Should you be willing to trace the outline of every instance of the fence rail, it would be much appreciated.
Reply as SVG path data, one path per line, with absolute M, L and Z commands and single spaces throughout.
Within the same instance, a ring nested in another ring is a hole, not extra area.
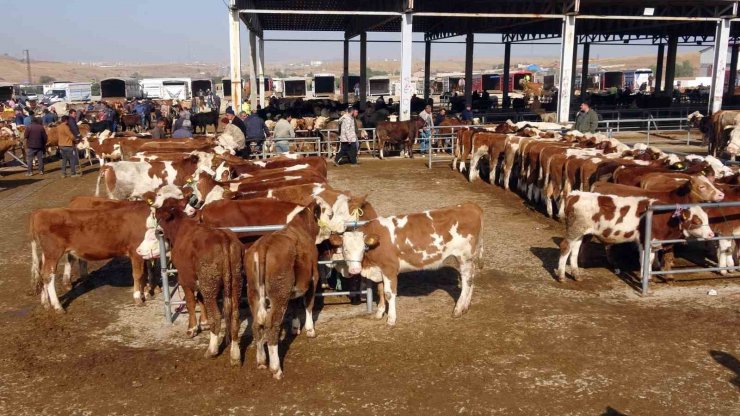
M 172 307 L 185 305 L 185 301 L 172 299 L 177 291 L 179 285 L 177 283 L 171 289 L 169 283 L 169 275 L 177 273 L 177 269 L 171 268 L 169 266 L 166 253 L 167 253 L 165 238 L 163 233 L 158 232 L 156 233 L 159 245 L 160 259 L 160 273 L 162 281 L 162 292 L 164 304 L 164 315 L 166 323 L 173 323 L 179 312 L 173 313 Z M 369 284 L 364 291 L 341 291 L 323 292 L 315 293 L 315 296 L 325 297 L 332 296 L 342 296 L 365 295 L 367 312 L 371 314 L 373 307 L 373 297 L 372 288 Z M 274 225 L 229 227 L 223 228 L 238 233 L 253 233 L 258 234 L 282 230 L 286 225 L 277 224 Z M 365 225 L 368 221 L 352 221 L 345 224 L 347 228 L 356 228 Z M 323 260 L 318 262 L 319 265 L 332 265 L 340 261 L 328 260 Z
M 740 235 L 720 236 L 709 238 L 675 239 L 661 240 L 653 240 L 652 235 L 653 215 L 657 212 L 671 211 L 679 209 L 687 209 L 692 207 L 709 208 L 723 208 L 740 207 L 740 201 L 734 202 L 695 203 L 687 204 L 661 205 L 653 205 L 649 207 L 645 215 L 645 234 L 642 242 L 641 265 L 641 293 L 644 297 L 648 294 L 650 277 L 655 275 L 678 274 L 682 274 L 702 272 L 733 271 L 740 270 L 740 265 L 736 266 L 720 267 L 704 267 L 680 269 L 676 269 L 669 271 L 653 271 L 651 260 L 653 247 L 665 244 L 671 244 L 682 243 L 690 241 L 702 242 L 726 240 L 736 240 L 740 239 Z

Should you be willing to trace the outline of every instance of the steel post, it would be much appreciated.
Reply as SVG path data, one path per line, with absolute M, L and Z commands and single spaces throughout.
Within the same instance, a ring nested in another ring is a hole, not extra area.
M 349 39 L 345 38 L 343 45 L 343 62 L 342 89 L 343 99 L 345 106 L 349 106 L 349 89 L 354 87 L 349 85 Z
M 563 18 L 561 51 L 560 58 L 561 69 L 560 73 L 557 112 L 557 121 L 560 123 L 566 123 L 569 119 L 571 95 L 572 85 L 571 86 L 573 72 L 572 59 L 576 43 L 575 34 L 575 25 L 576 19 L 574 15 L 568 15 Z
M 265 81 L 264 68 L 265 64 L 264 59 L 264 39 L 259 37 L 259 53 L 257 56 L 258 60 L 257 64 L 258 74 L 258 81 L 259 83 L 258 87 L 259 95 L 259 104 L 263 109 L 265 106 Z
M 414 93 L 411 82 L 412 62 L 412 31 L 413 13 L 405 13 L 402 15 L 401 28 L 401 35 L 402 49 L 400 75 L 401 81 L 400 108 L 399 121 L 405 121 L 410 120 L 411 114 L 411 110 L 410 105 L 411 97 Z
M 501 108 L 508 108 L 510 104 L 509 101 L 510 84 L 509 86 L 510 70 L 511 48 L 511 43 L 506 41 L 504 51 L 504 55 L 503 74 L 501 79 L 502 93 L 502 99 Z
M 427 40 L 425 43 L 425 55 L 424 78 L 424 98 L 425 102 L 428 102 L 431 93 L 430 76 L 431 68 L 430 70 L 431 62 L 431 41 Z
M 249 80 L 250 92 L 250 104 L 252 108 L 256 108 L 257 104 L 257 91 L 256 87 L 257 79 L 257 46 L 256 35 L 252 30 L 249 33 L 250 59 L 250 71 L 249 75 L 250 81 Z M 239 110 L 236 108 L 233 109 L 238 115 Z
M 708 113 L 712 114 L 722 109 L 722 101 L 724 93 L 724 87 L 727 59 L 727 53 L 729 45 L 729 40 L 731 21 L 729 18 L 723 18 L 717 22 L 717 25 L 715 38 L 713 66 L 713 77 L 710 90 Z
M 465 101 L 466 105 L 472 105 L 472 89 L 473 79 L 472 75 L 473 71 L 474 42 L 474 34 L 469 32 L 466 36 L 466 44 L 465 67 L 465 86 L 464 91 Z
M 232 7 L 229 13 L 229 29 L 230 51 L 230 72 L 232 108 L 236 109 L 241 105 L 242 97 L 241 61 L 240 26 L 239 12 L 235 7 L 235 1 L 231 0 Z
M 588 88 L 588 74 L 590 54 L 590 44 L 591 43 L 587 42 L 583 44 L 582 60 L 581 77 L 581 82 L 580 93 L 581 101 L 583 101 L 583 98 Z
M 665 44 L 658 44 L 658 50 L 656 66 L 656 71 L 654 79 L 654 92 L 659 92 L 663 90 L 662 85 L 663 78 L 664 58 Z
M 367 89 L 368 85 L 367 74 L 367 32 L 362 32 L 360 35 L 360 83 L 359 87 L 360 97 L 355 97 L 356 100 L 359 100 L 360 109 L 364 110 L 366 104 L 367 98 Z

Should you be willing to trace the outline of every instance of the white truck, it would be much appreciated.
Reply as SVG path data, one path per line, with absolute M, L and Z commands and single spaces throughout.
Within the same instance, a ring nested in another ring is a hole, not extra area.
M 43 104 L 48 105 L 60 102 L 75 102 L 88 101 L 91 99 L 92 91 L 92 83 L 88 82 L 56 82 L 46 89 L 41 102 Z

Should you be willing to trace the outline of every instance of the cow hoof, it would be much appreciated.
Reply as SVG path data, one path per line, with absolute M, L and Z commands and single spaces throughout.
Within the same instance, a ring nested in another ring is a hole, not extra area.
M 218 354 L 218 351 L 212 351 L 209 349 L 207 349 L 204 355 L 205 358 L 211 359 L 215 358 Z
M 208 322 L 201 322 L 199 326 L 200 326 L 200 329 L 206 331 L 210 329 L 210 326 Z
M 382 319 L 385 313 L 385 310 L 381 309 L 380 309 L 376 311 L 375 316 L 374 314 L 375 319 L 379 319 L 378 320 Z
M 578 282 L 582 281 L 582 279 L 580 275 L 576 274 L 574 274 L 573 277 L 574 281 L 578 281 Z
M 291 334 L 295 335 L 296 336 L 300 335 L 301 331 L 299 327 L 298 328 L 294 327 L 291 327 Z
M 280 370 L 277 371 L 272 374 L 273 378 L 277 380 L 281 380 L 283 377 L 283 372 Z
M 143 298 L 139 297 L 140 298 L 134 298 L 134 302 L 135 306 L 140 307 L 144 305 L 144 301 Z
M 196 326 L 197 327 L 189 328 L 186 333 L 186 334 L 189 338 L 193 338 L 198 335 L 199 331 L 200 333 L 200 328 Z
M 260 369 L 267 369 L 267 365 L 264 363 L 258 363 L 257 368 Z
M 396 322 L 396 320 L 395 318 L 391 319 L 390 316 L 387 321 L 387 325 L 391 326 L 395 326 Z
M 453 312 L 452 317 L 454 318 L 458 318 L 462 317 L 463 313 L 463 311 L 456 308 Z
M 308 329 L 310 330 L 306 330 L 306 336 L 309 338 L 315 338 L 316 336 L 316 334 L 315 329 Z
M 61 315 L 66 313 L 65 309 L 61 308 L 55 308 L 55 310 L 54 310 L 56 314 Z

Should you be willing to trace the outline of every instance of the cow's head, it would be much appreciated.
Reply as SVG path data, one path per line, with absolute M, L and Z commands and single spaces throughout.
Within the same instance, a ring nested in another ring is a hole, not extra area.
M 340 235 L 332 235 L 329 240 L 332 246 L 340 249 L 342 256 L 350 274 L 355 275 L 359 274 L 362 270 L 362 263 L 366 251 L 374 249 L 380 244 L 380 240 L 378 236 L 374 234 L 370 234 L 366 235 L 363 231 L 350 231 Z
M 144 198 L 149 204 L 154 209 L 162 207 L 165 200 L 168 199 L 184 199 L 187 191 L 188 195 L 193 192 L 191 190 L 185 191 L 177 186 L 170 184 L 161 187 L 154 193 L 145 193 Z
M 714 175 L 706 175 L 700 174 L 698 175 L 691 175 L 689 182 L 687 183 L 691 190 L 690 192 L 696 196 L 698 200 L 705 201 L 718 202 L 723 200 L 725 196 L 723 192 L 718 189 L 714 184 Z
M 316 239 L 316 244 L 320 244 L 330 238 L 333 233 L 344 233 L 346 230 L 346 223 L 340 218 L 334 218 L 332 206 L 327 203 L 323 198 L 316 196 L 314 198 L 317 209 L 315 211 L 317 224 L 319 227 L 319 232 Z
M 687 118 L 689 122 L 693 127 L 698 128 L 700 127 L 700 124 L 701 120 L 705 117 L 698 111 L 696 111 L 690 114 L 689 114 Z
M 678 209 L 673 215 L 671 219 L 672 222 L 677 222 L 679 228 L 683 233 L 685 237 L 706 238 L 713 238 L 715 233 L 711 230 L 708 217 L 705 211 L 699 207 L 692 207 L 688 209 Z

